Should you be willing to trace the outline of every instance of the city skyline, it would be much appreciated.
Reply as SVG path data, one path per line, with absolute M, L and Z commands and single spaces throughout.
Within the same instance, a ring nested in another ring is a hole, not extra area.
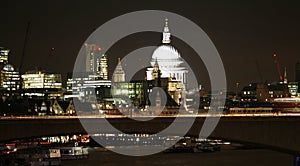
M 2 6 L 1 14 L 7 16 L 4 19 L 5 24 L 0 27 L 1 45 L 12 50 L 10 59 L 12 64 L 17 68 L 20 64 L 23 48 L 26 28 L 29 20 L 30 24 L 28 42 L 25 51 L 25 57 L 21 73 L 39 67 L 43 69 L 64 74 L 71 71 L 78 52 L 86 39 L 96 28 L 110 19 L 117 16 L 131 11 L 140 10 L 144 8 L 156 8 L 162 10 L 166 10 L 180 14 L 190 19 L 200 26 L 208 35 L 212 40 L 217 48 L 224 63 L 227 76 L 229 90 L 234 90 L 237 81 L 242 86 L 252 82 L 273 82 L 279 80 L 276 67 L 272 54 L 277 52 L 282 72 L 286 66 L 289 80 L 295 80 L 295 64 L 299 59 L 297 54 L 300 50 L 297 47 L 300 33 L 298 31 L 300 25 L 297 21 L 300 15 L 296 8 L 297 4 L 272 1 L 256 2 L 238 2 L 234 4 L 228 4 L 224 2 L 203 2 L 199 7 L 192 2 L 182 5 L 187 10 L 180 10 L 182 4 L 165 1 L 158 6 L 153 3 L 149 3 L 145 2 L 141 3 L 124 4 L 124 8 L 113 7 L 113 2 L 93 2 L 94 6 L 78 2 L 66 3 L 68 2 L 61 3 L 49 1 L 47 5 L 42 3 L 25 2 L 17 4 L 12 2 L 5 2 L 8 4 Z M 148 45 L 159 45 L 161 38 L 161 34 L 157 33 L 144 33 L 129 36 L 123 39 L 114 46 L 108 51 L 109 63 L 109 72 L 117 65 L 116 57 L 124 57 L 125 55 L 138 47 Z M 183 46 L 182 41 L 174 38 L 173 43 L 181 52 L 182 57 L 188 62 L 193 62 L 192 57 L 193 51 L 186 49 L 189 46 Z M 205 68 L 199 68 L 196 63 L 191 66 L 197 66 L 195 70 L 200 71 L 199 77 L 208 78 Z M 205 78 L 203 83 L 205 86 L 209 85 L 209 81 Z M 57 64 L 58 59 L 64 62 L 63 64 Z M 114 3 L 122 4 L 122 2 L 114 1 Z M 140 42 L 145 38 L 149 40 Z M 54 52 L 51 48 L 55 48 Z
M 300 2 L 272 0 L 260 1 L 220 1 L 216 0 L 204 1 L 124 1 L 120 0 L 102 1 L 55 1 L 46 0 L 42 1 L 3 1 L 0 6 L 1 23 L 0 30 L 0 128 L 0 165 L 98 165 L 197 165 L 281 165 L 289 165 L 300 166 L 300 127 L 300 21 Z

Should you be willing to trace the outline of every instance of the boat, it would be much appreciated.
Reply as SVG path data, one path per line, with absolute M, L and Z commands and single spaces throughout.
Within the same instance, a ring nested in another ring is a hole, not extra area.
M 72 147 L 59 147 L 61 156 L 61 160 L 69 160 L 80 159 L 84 159 L 88 158 L 88 148 L 87 148 L 80 146 L 74 146 Z
M 164 151 L 164 152 L 171 153 L 169 152 L 181 153 L 194 152 L 192 153 L 205 152 L 214 152 L 222 150 L 220 144 L 214 143 L 214 141 L 207 141 L 209 140 L 201 141 L 197 141 L 193 139 L 188 138 L 184 138 L 182 139 L 181 139 L 175 144 L 169 148 Z
M 278 98 L 274 99 L 273 104 L 274 102 L 274 109 L 277 111 L 284 112 L 295 113 L 299 113 L 300 111 L 300 98 L 298 97 L 290 97 L 288 98 Z
M 214 152 L 219 151 L 221 150 L 221 146 L 218 144 L 212 143 L 214 142 L 204 141 L 206 142 L 202 142 L 199 144 L 195 144 L 197 145 L 193 147 L 193 151 L 196 152 Z
M 57 166 L 61 165 L 61 160 L 60 150 L 58 149 L 52 149 L 34 148 L 28 148 L 30 149 L 25 149 L 19 150 L 13 155 L 15 155 L 15 159 L 12 161 L 9 162 L 16 164 L 14 165 L 19 165 L 38 166 L 42 166 L 46 165 Z

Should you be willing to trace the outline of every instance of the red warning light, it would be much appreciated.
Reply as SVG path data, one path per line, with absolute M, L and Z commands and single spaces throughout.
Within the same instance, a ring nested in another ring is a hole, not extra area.
M 103 49 L 99 47 L 98 46 L 98 51 L 101 51 Z
M 273 55 L 275 58 L 277 56 L 275 52 Z
M 53 47 L 52 46 L 51 51 L 54 51 L 56 49 Z

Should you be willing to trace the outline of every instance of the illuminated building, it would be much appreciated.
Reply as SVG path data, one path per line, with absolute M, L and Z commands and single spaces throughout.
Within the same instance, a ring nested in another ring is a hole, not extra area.
M 97 96 L 101 93 L 95 90 L 98 89 L 102 87 L 106 88 L 111 86 L 111 81 L 109 80 L 103 80 L 101 79 L 93 73 L 89 73 L 85 72 L 81 73 L 77 72 L 79 73 L 68 73 L 67 87 L 67 91 L 70 95 L 64 95 L 64 98 L 73 98 L 73 97 L 77 98 L 82 101 L 88 101 L 92 102 L 98 100 L 98 97 L 100 98 L 102 97 Z
M 80 72 L 76 73 L 68 73 L 67 76 L 67 86 L 66 88 L 67 92 L 72 92 L 73 94 L 77 94 L 81 91 L 81 87 L 83 86 L 84 81 L 90 81 L 95 80 L 98 78 L 93 73 L 89 72 L 85 72 L 79 73 Z
M 125 73 L 122 67 L 120 60 L 120 58 L 118 58 L 118 63 L 113 75 L 113 82 L 125 82 Z
M 94 44 L 89 44 L 85 43 L 86 53 L 86 72 L 96 72 L 97 68 L 96 70 L 97 65 L 94 64 L 96 64 L 95 61 L 99 56 L 100 58 L 100 52 L 102 49 L 96 45 Z
M 298 95 L 299 86 L 298 88 L 298 82 L 289 82 L 288 85 L 289 92 L 292 98 L 293 97 L 297 97 Z
M 0 64 L 4 65 L 8 63 L 8 61 L 10 50 L 3 47 L 0 47 Z
M 270 93 L 269 89 L 268 84 L 264 83 L 252 83 L 247 86 L 243 87 L 241 94 L 241 101 L 247 101 L 245 102 L 256 101 L 264 101 L 262 102 L 268 101 L 268 100 L 270 97 Z
M 166 18 L 163 33 L 162 45 L 158 46 L 154 51 L 152 55 L 152 58 L 150 63 L 152 67 L 148 68 L 146 72 L 147 72 L 147 80 L 151 80 L 153 79 L 152 74 L 153 69 L 154 71 L 154 65 L 157 63 L 161 71 L 161 78 L 166 78 L 171 77 L 175 79 L 173 80 L 180 81 L 185 89 L 187 82 L 187 75 L 188 71 L 187 70 L 183 65 L 184 62 L 181 57 L 178 51 L 172 46 L 171 45 L 171 35 L 169 30 L 168 21 Z
M 45 73 L 41 71 L 29 71 L 31 72 L 26 72 L 26 73 L 22 75 L 23 81 L 23 87 L 24 89 L 37 88 L 54 88 L 61 89 L 62 87 L 61 74 L 51 74 Z
M 287 84 L 279 83 L 265 84 L 267 83 L 252 83 L 247 86 L 243 87 L 241 94 L 241 101 L 245 101 L 249 102 L 254 101 L 261 101 L 263 102 L 270 101 L 275 98 L 280 98 L 289 97 L 290 95 L 289 89 Z
M 103 54 L 100 59 L 100 61 L 98 57 L 98 59 L 97 66 L 98 64 L 97 68 L 97 72 L 100 77 L 105 80 L 108 80 L 108 64 L 107 60 L 108 62 L 107 55 L 105 54 Z
M 86 52 L 86 67 L 85 72 L 92 73 L 94 73 L 101 77 L 102 79 L 107 80 L 108 80 L 108 65 L 107 60 L 108 62 L 107 55 L 103 54 L 101 55 L 102 48 L 94 44 L 87 44 L 86 42 L 85 46 Z
M 50 98 L 62 97 L 61 91 L 62 89 L 62 83 L 61 74 L 57 74 L 47 73 L 40 71 L 30 71 L 22 75 L 23 82 L 22 86 L 26 96 L 43 96 L 47 95 Z
M 0 73 L 0 87 L 4 89 L 6 94 L 17 93 L 20 88 L 21 84 L 19 71 L 15 71 L 15 70 L 13 66 L 9 64 L 6 64 L 3 68 Z
M 101 98 L 103 98 L 101 91 L 102 89 L 106 89 L 111 87 L 111 81 L 109 80 L 88 80 L 84 81 L 82 86 L 81 88 L 81 92 L 84 92 L 80 94 L 80 99 L 84 100 L 82 101 L 94 102 L 98 101 Z
M 1 90 L 4 95 L 10 95 L 18 93 L 19 90 L 21 85 L 20 77 L 19 72 L 15 70 L 15 69 L 12 65 L 8 64 L 10 50 L 2 47 L 0 47 L 0 69 L 1 67 L 0 74 L 0 86 Z

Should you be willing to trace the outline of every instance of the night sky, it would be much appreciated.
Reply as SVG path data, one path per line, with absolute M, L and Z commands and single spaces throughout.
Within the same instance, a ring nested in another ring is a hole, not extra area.
M 79 50 L 87 38 L 94 30 L 107 21 L 122 14 L 139 10 L 163 10 L 179 14 L 191 20 L 200 26 L 209 36 L 217 48 L 224 63 L 228 82 L 228 89 L 233 90 L 237 81 L 242 86 L 252 82 L 259 82 L 266 81 L 271 82 L 279 80 L 272 54 L 276 50 L 282 71 L 286 65 L 289 80 L 295 80 L 295 63 L 300 60 L 300 6 L 297 2 L 279 1 L 232 1 L 178 1 L 180 2 L 162 0 L 158 1 L 132 1 L 116 0 L 102 1 L 98 0 L 90 1 L 64 1 L 44 0 L 42 1 L 9 1 L 1 2 L 0 11 L 1 16 L 0 37 L 0 46 L 11 49 L 10 63 L 18 68 L 20 64 L 27 24 L 30 20 L 30 26 L 27 46 L 25 52 L 25 58 L 21 72 L 38 68 L 64 74 L 73 70 L 73 65 Z M 111 71 L 116 64 L 116 58 L 124 56 L 128 53 L 142 46 L 150 45 L 159 45 L 161 40 L 161 33 L 144 33 L 130 36 L 120 41 L 109 50 L 109 63 Z M 208 87 L 209 83 L 205 68 L 198 64 L 200 60 L 194 61 L 194 52 L 182 43 L 179 39 L 175 39 L 173 44 L 179 51 L 184 59 L 189 62 L 194 70 L 198 71 L 201 83 Z M 55 52 L 51 53 L 51 47 L 55 47 Z M 176 27 L 170 27 L 171 32 Z M 162 17 L 162 30 L 164 25 Z

